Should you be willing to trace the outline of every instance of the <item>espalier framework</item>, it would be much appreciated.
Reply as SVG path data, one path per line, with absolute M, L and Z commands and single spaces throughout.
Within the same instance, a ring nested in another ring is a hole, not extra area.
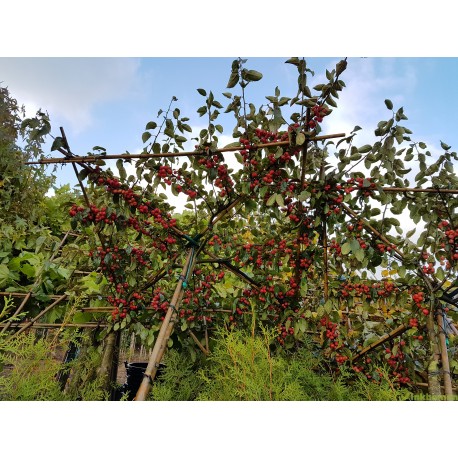
M 380 122 L 375 133 L 381 139 L 375 145 L 353 146 L 356 133 L 321 135 L 320 123 L 330 115 L 344 84 L 340 77 L 347 65 L 345 58 L 326 77 L 328 82 L 314 86 L 315 97 L 307 85 L 309 71 L 303 58 L 287 60 L 298 69 L 298 91 L 295 97 L 281 97 L 277 87 L 267 106 L 258 109 L 246 100 L 247 86 L 263 77 L 258 71 L 245 69 L 245 60 L 234 60 L 227 88 L 240 87 L 241 95 L 222 94 L 230 100 L 225 112 L 235 114 L 234 143 L 219 149 L 217 136 L 224 128 L 216 122 L 223 105 L 203 89 L 197 89 L 206 101 L 196 112 L 208 118 L 208 127 L 200 132 L 195 151 L 183 153 L 184 134 L 192 130 L 178 108 L 168 108 L 160 125 L 149 121 L 142 139 L 147 144 L 142 154 L 108 155 L 103 148 L 95 147 L 96 155 L 80 157 L 72 153 L 63 128 L 51 147 L 65 157 L 45 159 L 27 164 L 72 164 L 84 197 L 84 204 L 74 204 L 69 211 L 75 233 L 67 233 L 61 244 L 70 236 L 91 238 L 88 256 L 104 287 L 104 305 L 82 307 L 81 312 L 108 318 L 65 326 L 97 327 L 104 330 L 107 348 L 112 351 L 122 329 L 130 329 L 155 344 L 136 399 L 145 400 L 173 332 L 190 338 L 205 355 L 209 353 L 209 335 L 212 325 L 243 326 L 254 329 L 260 323 L 278 328 L 278 345 L 293 349 L 305 334 L 314 335 L 337 370 L 343 363 L 371 378 L 369 353 L 382 346 L 396 382 L 404 386 L 413 383 L 415 353 L 423 360 L 422 374 L 432 395 L 441 394 L 441 382 L 448 397 L 453 395 L 452 376 L 447 343 L 457 332 L 446 312 L 456 310 L 455 281 L 458 256 L 456 221 L 454 214 L 458 184 L 451 161 L 458 158 L 443 144 L 444 154 L 433 165 L 426 165 L 425 145 L 411 142 L 409 130 L 398 123 L 406 119 L 402 109 L 395 112 L 389 99 L 384 102 L 393 115 L 388 121 Z M 47 326 L 37 321 L 68 296 L 52 297 L 52 303 L 27 323 L 14 323 L 32 296 L 33 286 L 4 327 L 19 333 L 32 326 Z M 427 225 L 417 244 L 410 242 L 411 232 L 404 238 L 389 234 L 393 228 L 401 235 L 400 223 L 385 212 L 396 215 L 408 210 L 416 224 L 422 219 Z M 166 195 L 156 192 L 159 186 L 187 197 L 189 212 L 173 216 Z M 406 163 L 416 157 L 420 168 L 414 188 L 408 185 Z M 347 147 L 337 151 L 338 166 L 330 166 L 329 151 L 337 137 Z M 366 271 L 375 272 L 379 266 L 385 267 L 382 280 L 368 281 Z M 106 161 L 117 159 L 118 177 L 103 168 Z M 230 169 L 225 158 L 234 154 L 241 167 L 236 171 Z M 136 175 L 128 177 L 124 164 L 135 159 Z M 287 124 L 282 111 L 289 107 L 298 108 Z M 371 172 L 369 177 L 354 168 L 361 163 Z M 408 147 L 397 151 L 395 144 L 409 143 Z M 383 208 L 372 207 L 370 201 L 375 199 Z M 423 342 L 423 334 L 427 335 L 428 349 Z M 114 359 L 108 352 L 104 360 Z M 430 187 L 420 187 L 429 180 Z

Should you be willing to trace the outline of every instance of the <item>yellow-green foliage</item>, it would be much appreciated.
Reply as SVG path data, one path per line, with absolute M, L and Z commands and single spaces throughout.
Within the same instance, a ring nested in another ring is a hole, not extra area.
M 20 334 L 7 342 L 4 338 L 0 337 L 0 363 L 3 367 L 3 371 L 0 377 L 0 400 L 19 401 L 64 400 L 64 396 L 61 391 L 56 376 L 62 366 L 60 362 L 53 359 L 50 344 L 43 339 L 36 340 L 35 335 L 31 334 Z
M 411 394 L 406 390 L 399 390 L 394 387 L 386 374 L 377 385 L 358 375 L 343 372 L 338 376 L 332 376 L 322 363 L 319 350 L 310 341 L 297 351 L 288 355 L 284 353 L 273 353 L 271 344 L 274 339 L 273 331 L 263 330 L 260 336 L 241 331 L 222 331 L 218 334 L 216 345 L 205 368 L 200 371 L 199 376 L 204 382 L 196 400 L 222 401 L 286 401 L 327 400 L 332 401 L 383 400 L 398 400 L 405 399 Z

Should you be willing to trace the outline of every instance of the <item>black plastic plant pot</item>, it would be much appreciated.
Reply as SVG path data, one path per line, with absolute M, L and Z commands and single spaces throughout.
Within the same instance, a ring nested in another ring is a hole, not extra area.
M 126 383 L 119 388 L 116 400 L 120 400 L 123 395 L 127 394 L 127 398 L 129 401 L 133 400 L 140 386 L 144 376 L 144 373 L 148 365 L 148 362 L 135 362 L 131 363 L 125 362 L 126 373 L 127 375 L 126 379 Z M 160 375 L 164 366 L 163 364 L 160 364 L 158 370 L 156 374 L 156 378 Z

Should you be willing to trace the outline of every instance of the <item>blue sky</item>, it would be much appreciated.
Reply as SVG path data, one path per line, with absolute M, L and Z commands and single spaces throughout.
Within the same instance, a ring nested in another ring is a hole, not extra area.
M 143 146 L 141 136 L 148 121 L 158 121 L 158 109 L 166 109 L 173 95 L 179 99 L 174 106 L 180 107 L 181 115 L 190 117 L 194 137 L 205 124 L 205 120 L 196 113 L 197 108 L 204 104 L 204 99 L 195 89 L 202 88 L 213 91 L 216 98 L 224 105 L 229 101 L 220 93 L 225 92 L 233 57 L 181 58 L 55 58 L 0 58 L 0 80 L 27 110 L 31 116 L 39 107 L 50 114 L 53 135 L 59 135 L 59 126 L 63 126 L 74 154 L 84 155 L 97 145 L 105 147 L 109 153 L 139 152 Z M 408 119 L 404 124 L 413 131 L 412 139 L 426 142 L 432 152 L 440 150 L 440 140 L 446 142 L 455 150 L 458 143 L 454 110 L 458 103 L 456 84 L 458 80 L 458 58 L 372 58 L 348 57 L 348 68 L 342 76 L 347 86 L 341 94 L 338 107 L 323 123 L 324 133 L 350 132 L 356 124 L 363 127 L 356 142 L 359 146 L 375 141 L 372 133 L 378 121 L 388 118 L 390 114 L 383 103 L 386 98 L 393 100 L 395 109 L 403 106 Z M 265 75 L 261 81 L 251 84 L 247 89 L 247 99 L 257 105 L 267 102 L 265 95 L 273 95 L 277 85 L 284 96 L 295 96 L 296 68 L 284 63 L 288 57 L 247 57 L 247 68 L 258 70 Z M 332 69 L 341 57 L 307 58 L 308 67 L 315 71 L 315 76 L 309 82 L 310 87 L 323 81 L 325 68 Z M 219 118 L 225 129 L 222 146 L 231 142 L 233 116 L 229 114 Z M 72 169 L 66 166 L 58 170 L 57 184 L 75 183 Z

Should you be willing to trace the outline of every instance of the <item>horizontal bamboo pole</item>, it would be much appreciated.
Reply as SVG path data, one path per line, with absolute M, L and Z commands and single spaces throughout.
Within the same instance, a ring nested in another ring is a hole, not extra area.
M 390 187 L 382 187 L 381 190 L 387 192 L 396 192 L 403 193 L 401 192 L 422 193 L 441 193 L 454 194 L 458 194 L 458 190 L 456 189 L 452 189 L 430 188 L 412 188 Z
M 361 351 L 355 356 L 352 359 L 353 362 L 360 358 L 370 351 L 381 345 L 389 340 L 398 336 L 405 332 L 408 328 L 405 324 L 402 324 L 388 334 L 387 334 L 377 341 L 367 347 Z
M 37 161 L 23 163 L 26 165 L 48 164 L 61 163 L 70 163 L 91 162 L 95 162 L 99 160 L 122 159 L 141 159 L 156 158 L 204 156 L 210 154 L 239 151 L 246 148 L 240 145 L 233 147 L 217 149 L 213 151 L 205 152 L 196 151 L 190 152 L 148 154 L 150 153 L 134 154 L 118 154 L 108 155 L 86 156 L 78 156 L 62 158 L 50 158 Z M 290 141 L 281 141 L 262 144 L 255 144 L 249 147 L 252 149 L 259 149 L 274 146 L 286 146 L 290 145 Z M 318 141 L 336 138 L 345 137 L 346 133 L 340 133 L 338 134 L 333 134 L 311 137 L 307 140 L 312 141 Z
M 43 316 L 48 312 L 54 307 L 68 297 L 64 295 L 57 299 L 53 302 L 30 321 L 26 323 L 25 322 L 25 326 L 20 328 L 16 333 L 17 334 L 21 333 L 29 327 L 33 325 L 34 321 L 35 322 Z
M 28 293 L 10 292 L 0 292 L 0 296 L 8 296 L 22 298 L 27 296 L 30 294 L 30 295 L 32 298 L 36 296 L 41 293 Z M 53 299 L 58 299 L 64 296 L 62 295 L 49 295 L 48 298 Z
M 31 326 L 28 326 L 30 322 L 24 323 L 15 323 L 11 324 L 10 328 L 22 328 L 26 326 L 41 329 L 48 329 L 65 327 L 80 328 L 102 328 L 108 325 L 95 322 L 79 323 L 68 323 L 64 324 L 58 323 L 38 323 L 34 322 Z M 0 324 L 0 328 L 6 327 L 6 324 L 2 323 L 4 324 Z

